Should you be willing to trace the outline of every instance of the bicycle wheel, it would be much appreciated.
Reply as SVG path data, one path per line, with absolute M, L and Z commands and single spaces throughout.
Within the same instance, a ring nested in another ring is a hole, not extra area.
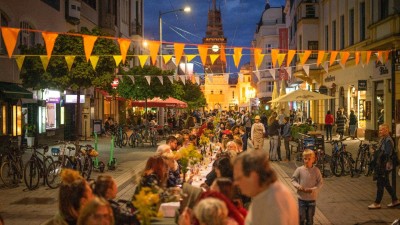
M 343 154 L 342 157 L 342 175 L 346 175 L 350 174 L 352 178 L 354 176 L 353 165 L 353 158 L 352 160 L 351 155 L 345 154 Z
M 0 177 L 4 184 L 8 187 L 14 187 L 18 185 L 18 174 L 15 173 L 17 173 L 13 168 L 12 162 L 6 161 L 1 165 L 1 172 Z
M 122 146 L 126 146 L 128 141 L 128 137 L 126 132 L 123 132 L 122 134 L 122 138 L 121 142 Z
M 129 137 L 128 141 L 128 145 L 133 148 L 134 146 L 135 148 L 135 135 L 133 132 Z
M 92 157 L 85 157 L 85 159 L 83 165 L 82 176 L 88 180 L 90 179 L 91 174 L 93 166 L 93 162 L 91 158 Z
M 24 173 L 24 180 L 25 184 L 29 190 L 32 190 L 37 188 L 39 184 L 40 178 L 40 169 L 38 164 L 39 163 L 32 159 L 25 164 Z
M 370 167 L 371 160 L 371 156 L 368 154 L 366 154 L 364 160 L 364 162 L 362 166 L 363 166 L 364 175 L 367 176 L 371 175 L 372 171 Z
M 334 157 L 333 155 L 331 160 L 330 167 L 331 171 L 336 177 L 340 177 L 342 174 L 343 167 L 341 161 L 341 159 L 340 161 L 338 157 L 335 153 Z
M 61 182 L 61 177 L 62 165 L 60 161 L 55 161 L 49 165 L 47 169 L 46 178 L 46 180 L 47 186 L 53 189 L 57 188 L 60 186 Z
M 300 167 L 300 166 L 304 165 L 303 159 L 303 155 L 301 154 L 304 152 L 297 152 L 295 155 L 294 161 L 296 166 L 296 167 Z
M 363 172 L 364 172 L 363 167 L 364 167 L 363 165 L 364 163 L 363 154 L 359 154 L 361 153 L 359 152 L 357 157 L 355 161 L 354 168 L 354 172 L 358 173 L 359 174 Z

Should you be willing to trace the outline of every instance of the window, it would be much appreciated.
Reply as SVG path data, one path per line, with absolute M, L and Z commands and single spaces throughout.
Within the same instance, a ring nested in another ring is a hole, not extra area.
M 329 28 L 327 24 L 325 27 L 325 50 L 329 50 Z
M 82 1 L 91 7 L 91 8 L 96 9 L 96 0 L 84 0 Z
M 364 39 L 366 38 L 365 35 L 366 35 L 365 32 L 365 2 L 361 2 L 363 3 L 360 3 L 360 8 L 359 6 L 360 12 L 359 11 L 360 16 L 359 20 L 360 22 L 360 26 L 359 24 L 360 30 L 360 41 L 366 40 Z
M 20 24 L 21 31 L 20 40 L 20 44 L 25 46 L 29 48 L 29 47 L 33 47 L 36 43 L 35 38 L 36 33 L 26 29 L 33 29 L 33 28 L 28 22 L 24 21 L 23 20 Z
M 340 16 L 340 49 L 344 49 L 345 45 L 345 41 L 344 37 L 345 39 L 344 30 L 344 15 Z
M 267 64 L 267 69 L 271 69 L 272 67 L 272 63 L 270 62 L 265 63 Z
M 267 81 L 266 91 L 268 92 L 272 92 L 273 90 L 274 82 L 269 81 L 268 83 Z
M 272 45 L 270 44 L 266 44 L 266 53 L 271 53 Z
M 0 10 L 0 22 L 1 26 L 7 27 L 8 25 L 8 20 L 5 14 L 3 14 Z M 7 53 L 6 50 L 5 44 L 3 40 L 2 35 L 0 35 L 0 54 L 5 54 Z
M 43 2 L 50 6 L 58 11 L 60 11 L 60 0 L 42 0 L 42 2 Z
M 384 18 L 388 17 L 389 13 L 389 0 L 380 0 L 378 4 L 379 10 L 379 12 L 378 16 L 379 20 L 386 19 Z
M 336 50 L 336 21 L 335 19 L 332 23 L 332 50 Z
M 354 9 L 351 9 L 349 12 L 349 45 L 353 45 L 354 43 Z
M 313 5 L 306 5 L 306 17 L 309 18 L 314 18 L 315 16 L 315 6 Z
M 308 50 L 312 50 L 312 53 L 309 58 L 312 59 L 316 59 L 318 54 L 317 55 L 318 49 L 318 41 L 308 41 Z
M 220 94 L 223 94 L 223 92 L 224 91 L 220 90 Z

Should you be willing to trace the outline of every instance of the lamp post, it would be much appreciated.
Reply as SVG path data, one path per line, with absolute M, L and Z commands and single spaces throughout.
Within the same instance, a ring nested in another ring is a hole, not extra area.
M 162 15 L 169 14 L 167 13 L 182 12 L 190 12 L 191 10 L 191 8 L 189 7 L 184 7 L 186 8 L 182 8 L 165 12 L 163 12 L 159 11 L 159 26 L 160 44 L 160 69 L 162 69 Z M 178 61 L 177 64 L 179 63 Z

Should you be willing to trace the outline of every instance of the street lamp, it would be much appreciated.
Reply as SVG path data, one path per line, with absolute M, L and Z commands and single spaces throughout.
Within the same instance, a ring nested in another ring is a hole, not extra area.
M 169 14 L 167 13 L 181 12 L 185 12 L 187 13 L 191 11 L 191 8 L 189 7 L 184 7 L 186 8 L 182 8 L 165 12 L 163 12 L 159 11 L 159 23 L 160 47 L 160 69 L 162 69 L 162 15 Z M 178 61 L 177 63 L 179 63 Z

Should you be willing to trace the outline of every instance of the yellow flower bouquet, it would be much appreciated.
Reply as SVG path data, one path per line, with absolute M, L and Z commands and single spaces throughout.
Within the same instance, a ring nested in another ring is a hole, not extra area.
M 132 202 L 135 208 L 137 209 L 138 213 L 138 218 L 141 222 L 142 225 L 150 225 L 151 219 L 153 217 L 161 217 L 163 216 L 158 213 L 158 209 L 160 202 L 160 195 L 151 188 L 147 187 L 143 187 L 140 191 L 139 193 L 134 196 L 134 200 Z
M 199 162 L 202 158 L 202 156 L 195 146 L 192 144 L 188 145 L 190 146 L 180 148 L 175 154 L 176 154 L 176 158 L 180 160 L 180 163 L 182 167 L 182 173 L 184 176 L 184 180 L 185 178 L 185 174 L 187 173 L 189 165 L 194 165 Z

